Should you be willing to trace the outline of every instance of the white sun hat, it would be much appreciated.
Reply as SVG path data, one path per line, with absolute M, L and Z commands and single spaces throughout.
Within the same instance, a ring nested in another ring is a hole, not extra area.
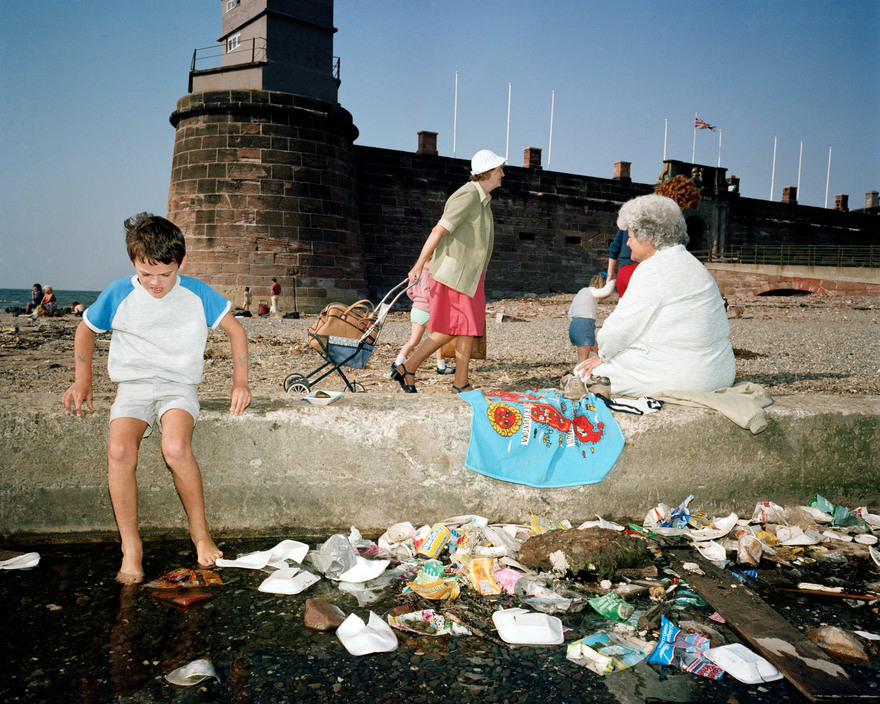
M 477 175 L 491 170 L 506 163 L 506 159 L 487 149 L 479 150 L 472 158 L 471 163 L 471 174 Z

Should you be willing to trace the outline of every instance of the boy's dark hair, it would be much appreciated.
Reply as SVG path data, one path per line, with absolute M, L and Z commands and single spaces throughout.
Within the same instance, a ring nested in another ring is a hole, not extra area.
M 179 228 L 167 219 L 146 212 L 142 212 L 125 220 L 124 224 L 127 253 L 132 263 L 139 260 L 144 262 L 169 264 L 173 261 L 180 265 L 186 253 L 185 239 Z

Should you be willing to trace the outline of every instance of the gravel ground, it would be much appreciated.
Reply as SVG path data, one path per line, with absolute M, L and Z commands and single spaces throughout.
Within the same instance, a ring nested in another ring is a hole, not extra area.
M 265 575 L 247 570 L 223 572 L 225 585 L 212 600 L 187 611 L 176 611 L 139 588 L 121 588 L 108 579 L 118 565 L 118 546 L 113 543 L 29 546 L 43 555 L 39 568 L 5 576 L 0 585 L 0 602 L 8 606 L 7 657 L 0 665 L 0 698 L 4 701 L 184 702 L 395 701 L 422 702 L 582 702 L 594 704 L 641 704 L 646 701 L 666 701 L 804 704 L 807 700 L 786 680 L 758 686 L 741 684 L 729 677 L 715 682 L 673 669 L 640 666 L 602 678 L 565 659 L 564 646 L 506 648 L 484 638 L 402 637 L 397 651 L 358 658 L 347 655 L 333 634 L 316 634 L 301 627 L 305 596 L 322 596 L 365 618 L 371 609 L 382 615 L 398 600 L 390 594 L 367 608 L 339 590 L 324 588 L 296 597 L 269 596 L 255 589 Z M 844 395 L 877 394 L 880 389 L 878 330 L 880 298 L 797 297 L 746 300 L 742 317 L 729 317 L 739 379 L 760 383 L 772 394 L 814 393 Z M 566 312 L 570 294 L 489 302 L 488 359 L 473 362 L 471 381 L 475 385 L 516 390 L 555 386 L 577 359 L 568 341 Z M 73 378 L 74 318 L 32 321 L 0 314 L 0 392 L 54 392 L 59 398 Z M 282 395 L 282 380 L 290 373 L 308 374 L 322 362 L 307 344 L 307 329 L 317 316 L 300 319 L 242 319 L 250 340 L 252 390 L 256 396 Z M 846 628 L 880 632 L 876 603 L 779 593 L 764 583 L 758 593 L 799 630 L 834 623 Z M 367 369 L 350 373 L 369 392 L 403 393 L 387 376 L 388 367 L 409 333 L 408 312 L 390 313 Z M 808 569 L 785 575 L 793 580 L 865 587 L 868 580 L 876 585 L 876 571 L 866 561 L 832 560 L 828 554 Z M 226 395 L 230 380 L 229 345 L 221 332 L 209 340 L 202 396 Z M 191 560 L 191 544 L 165 540 L 149 547 L 146 569 L 151 578 Z M 162 675 L 196 657 L 209 657 L 219 677 L 190 688 L 170 686 Z M 563 616 L 567 642 L 603 626 L 588 610 Z M 94 368 L 96 394 L 113 393 L 106 372 L 107 336 L 98 339 Z M 844 666 L 868 693 L 880 691 L 876 656 L 869 664 Z M 426 362 L 417 379 L 420 393 L 448 393 L 452 376 L 437 376 Z M 230 537 L 221 544 L 229 557 L 275 543 Z M 342 388 L 341 378 L 335 373 L 318 384 L 323 389 Z M 662 575 L 668 556 L 665 549 L 653 557 Z M 712 609 L 693 607 L 692 618 L 705 620 Z M 600 304 L 600 322 L 613 308 L 613 303 Z M 108 402 L 101 398 L 97 407 L 107 411 Z
M 873 297 L 806 296 L 802 297 L 758 297 L 741 302 L 744 310 L 740 318 L 730 313 L 731 338 L 737 360 L 737 379 L 761 384 L 771 394 L 815 393 L 841 395 L 880 394 L 880 299 Z M 568 339 L 566 311 L 572 295 L 561 294 L 489 301 L 487 319 L 488 359 L 472 361 L 471 382 L 478 387 L 511 390 L 555 387 L 577 359 Z M 76 322 L 72 317 L 36 320 L 0 313 L 0 392 L 40 391 L 61 393 L 73 379 L 73 339 Z M 309 375 L 323 360 L 307 345 L 307 329 L 318 316 L 309 314 L 300 319 L 241 318 L 250 340 L 252 390 L 257 397 L 282 393 L 282 381 L 290 373 Z M 408 311 L 390 312 L 366 370 L 344 370 L 367 391 L 399 392 L 398 385 L 387 377 L 390 364 L 409 335 Z M 203 396 L 227 395 L 232 374 L 228 343 L 222 331 L 210 337 L 206 353 L 205 379 L 199 390 Z M 449 392 L 453 377 L 437 375 L 428 361 L 421 368 L 416 381 L 420 393 Z M 96 393 L 113 393 L 114 387 L 106 375 L 107 335 L 98 339 L 94 367 Z M 325 389 L 343 389 L 342 379 L 334 373 L 316 385 Z M 599 305 L 599 324 L 609 314 L 614 304 L 606 301 Z

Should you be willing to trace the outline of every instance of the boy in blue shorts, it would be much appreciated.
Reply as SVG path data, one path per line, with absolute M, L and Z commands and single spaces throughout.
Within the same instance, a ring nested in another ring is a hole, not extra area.
M 116 579 L 125 585 L 143 581 L 143 546 L 138 527 L 136 467 L 141 440 L 150 434 L 154 421 L 160 422 L 161 448 L 188 517 L 189 530 L 200 567 L 212 566 L 222 554 L 209 534 L 200 469 L 192 450 L 191 439 L 199 408 L 196 386 L 202 379 L 204 351 L 209 330 L 220 327 L 228 334 L 232 348 L 233 372 L 230 413 L 239 416 L 252 401 L 248 383 L 247 332 L 230 312 L 232 304 L 209 286 L 196 279 L 179 275 L 186 261 L 185 239 L 179 228 L 165 218 L 142 213 L 125 222 L 127 252 L 136 274 L 110 284 L 84 313 L 75 335 L 75 381 L 61 397 L 65 409 L 81 417 L 84 405 L 93 411 L 92 362 L 96 334 L 112 330 L 107 372 L 118 385 L 117 396 L 111 408 L 108 447 L 108 487 L 121 540 L 122 563 Z

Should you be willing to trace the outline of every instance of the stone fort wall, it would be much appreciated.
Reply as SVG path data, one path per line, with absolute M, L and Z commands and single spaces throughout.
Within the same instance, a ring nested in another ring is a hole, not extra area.
M 233 90 L 189 94 L 180 100 L 170 120 L 177 130 L 167 215 L 188 235 L 188 272 L 205 280 L 235 302 L 241 301 L 244 286 L 250 286 L 256 305 L 266 292 L 273 276 L 282 284 L 281 310 L 314 313 L 332 301 L 350 302 L 365 296 L 377 300 L 404 278 L 415 261 L 425 238 L 441 215 L 445 199 L 468 178 L 469 160 L 437 155 L 435 133 L 420 133 L 418 150 L 411 152 L 352 145 L 358 134 L 350 114 L 337 105 L 277 91 Z M 652 191 L 654 184 L 632 183 L 627 162 L 615 162 L 612 179 L 545 171 L 540 164 L 541 149 L 526 148 L 521 165 L 507 165 L 503 186 L 492 194 L 497 240 L 485 284 L 489 297 L 555 292 L 574 292 L 607 266 L 608 245 L 616 231 L 616 213 L 624 201 Z M 697 211 L 686 211 L 692 249 L 719 251 L 732 246 L 779 243 L 855 245 L 876 244 L 880 228 L 877 209 L 849 213 L 842 202 L 833 210 L 741 198 L 736 191 L 728 191 L 723 169 L 700 167 L 705 170 L 703 200 Z M 691 169 L 693 165 L 663 162 L 664 177 L 671 170 Z

